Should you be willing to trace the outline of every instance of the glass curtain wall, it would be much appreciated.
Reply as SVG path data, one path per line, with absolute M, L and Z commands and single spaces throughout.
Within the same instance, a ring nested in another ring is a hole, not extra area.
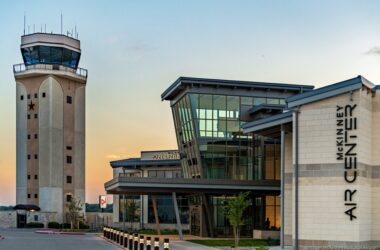
M 179 149 L 181 153 L 181 161 L 184 177 L 185 178 L 229 179 L 238 180 L 280 180 L 280 144 L 278 140 L 257 135 L 251 134 L 246 135 L 242 133 L 241 125 L 252 120 L 248 112 L 253 106 L 263 104 L 284 104 L 284 100 L 276 98 L 249 97 L 221 95 L 195 94 L 191 93 L 184 96 L 172 105 L 173 117 L 175 125 Z M 276 196 L 267 199 L 265 195 L 254 194 L 252 198 L 252 205 L 245 213 L 246 224 L 242 230 L 242 235 L 251 235 L 253 228 L 260 229 L 267 229 L 266 218 L 270 221 L 269 229 L 279 229 L 280 214 Z M 208 196 L 212 217 L 214 236 L 232 235 L 232 230 L 226 218 L 223 202 L 229 197 L 221 196 Z M 191 234 L 199 235 L 200 225 L 199 217 L 201 212 L 201 206 L 194 200 L 200 200 L 200 197 L 195 196 L 189 200 Z
M 119 202 L 119 221 L 122 222 L 125 220 L 127 223 L 140 222 L 140 217 L 141 213 L 140 204 L 141 204 L 139 195 L 120 195 Z
M 259 105 L 263 103 L 270 103 L 281 104 L 284 100 L 273 98 L 228 96 L 222 95 L 188 94 L 183 97 L 172 106 L 173 114 L 176 130 L 178 143 L 182 157 L 182 166 L 185 178 L 231 179 L 238 180 L 259 180 L 263 179 L 270 180 L 279 179 L 280 159 L 280 146 L 278 141 L 253 134 L 244 135 L 240 126 L 248 120 L 247 115 L 247 111 L 255 105 Z
M 175 214 L 172 197 L 167 195 L 156 195 L 157 208 L 158 212 L 159 223 L 166 224 L 175 224 L 176 222 Z M 178 207 L 180 216 L 181 224 L 189 224 L 189 214 L 188 199 L 182 196 L 178 196 L 177 199 Z M 148 201 L 148 223 L 155 223 L 154 211 L 151 196 L 149 196 Z

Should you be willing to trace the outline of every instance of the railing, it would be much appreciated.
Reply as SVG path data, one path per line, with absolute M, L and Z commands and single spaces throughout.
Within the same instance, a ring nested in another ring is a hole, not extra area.
M 88 73 L 87 69 L 79 68 L 75 69 L 61 65 L 57 64 L 38 64 L 26 65 L 22 63 L 21 64 L 17 64 L 13 65 L 13 72 L 15 73 L 19 73 L 24 72 L 30 70 L 56 70 L 61 71 L 70 72 L 77 75 L 81 77 L 87 78 L 88 77 Z

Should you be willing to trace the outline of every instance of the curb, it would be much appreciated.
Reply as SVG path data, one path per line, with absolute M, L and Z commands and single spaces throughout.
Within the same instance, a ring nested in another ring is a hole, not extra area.
M 85 233 L 77 232 L 58 232 L 51 230 L 38 230 L 33 233 L 40 234 L 51 234 L 68 235 L 85 235 Z
M 67 235 L 86 235 L 86 233 L 76 232 L 59 232 L 56 234 Z
M 99 236 L 98 234 L 98 237 L 111 244 L 118 247 L 120 249 L 124 249 L 122 250 L 126 249 L 122 246 L 118 244 L 117 244 L 114 242 L 110 240 L 109 240 L 103 236 Z
M 33 233 L 40 234 L 58 234 L 54 231 L 50 230 L 38 230 Z

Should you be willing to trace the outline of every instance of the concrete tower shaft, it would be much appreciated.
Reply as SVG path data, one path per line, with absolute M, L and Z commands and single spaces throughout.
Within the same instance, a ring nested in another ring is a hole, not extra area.
M 13 69 L 16 82 L 17 96 L 16 102 L 17 116 L 16 120 L 17 126 L 17 166 L 16 183 L 17 189 L 16 198 L 17 204 L 34 204 L 40 206 L 42 211 L 55 213 L 57 222 L 66 222 L 66 203 L 74 196 L 84 202 L 85 198 L 85 88 L 87 80 L 87 70 L 78 67 L 81 53 L 80 46 L 80 41 L 67 36 L 54 34 L 36 33 L 21 37 L 21 51 L 24 63 L 15 65 Z

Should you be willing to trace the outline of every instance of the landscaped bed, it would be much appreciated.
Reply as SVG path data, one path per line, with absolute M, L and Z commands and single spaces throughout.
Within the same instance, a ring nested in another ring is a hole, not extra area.
M 245 239 L 241 239 L 239 242 L 239 247 L 248 247 L 269 246 L 275 246 L 280 244 L 277 240 L 263 240 Z M 207 240 L 188 240 L 191 242 L 203 245 L 217 247 L 224 247 L 222 246 L 229 247 L 234 246 L 234 241 L 232 238 L 231 240 L 227 239 L 209 239 Z

